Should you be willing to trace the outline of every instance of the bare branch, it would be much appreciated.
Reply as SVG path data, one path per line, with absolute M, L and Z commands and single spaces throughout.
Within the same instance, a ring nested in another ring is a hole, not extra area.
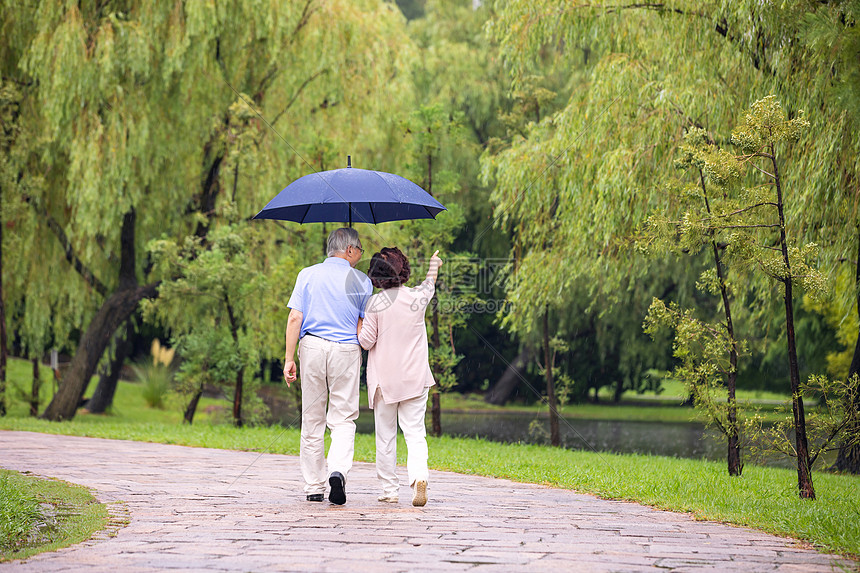
M 726 218 L 741 214 L 747 211 L 763 206 L 771 206 L 778 207 L 777 203 L 767 201 L 745 207 L 725 214 L 719 215 L 714 215 L 708 218 L 716 219 L 719 218 Z
M 282 111 L 272 120 L 271 124 L 275 125 L 279 119 L 293 104 L 307 85 L 308 85 L 315 79 L 321 75 L 330 71 L 326 68 L 321 70 L 320 70 L 312 75 L 304 81 Z
M 310 18 L 317 9 L 311 9 L 311 5 L 314 0 L 307 0 L 305 5 L 301 16 L 290 38 L 291 44 L 295 39 L 300 31 L 306 26 Z
M 779 228 L 780 224 L 761 224 L 759 225 L 732 225 L 720 227 L 721 229 L 742 228 Z
M 58 239 L 64 251 L 66 259 L 84 280 L 97 292 L 103 296 L 108 296 L 108 289 L 81 260 L 76 253 L 71 242 L 60 223 L 50 215 L 46 208 L 38 204 L 36 199 L 26 194 L 23 194 L 24 201 L 31 205 L 36 212 L 40 217 L 44 218 L 48 226 Z
M 762 173 L 774 179 L 776 179 L 774 175 L 759 167 L 754 163 L 750 163 L 751 166 Z
M 701 17 L 705 16 L 702 12 L 690 11 L 685 11 L 679 8 L 668 7 L 663 2 L 642 2 L 626 5 L 602 6 L 597 6 L 589 4 L 582 4 L 573 7 L 576 8 L 603 8 L 604 12 L 608 14 L 615 13 L 625 10 L 638 9 L 651 10 L 663 13 L 673 13 L 681 15 L 689 15 Z

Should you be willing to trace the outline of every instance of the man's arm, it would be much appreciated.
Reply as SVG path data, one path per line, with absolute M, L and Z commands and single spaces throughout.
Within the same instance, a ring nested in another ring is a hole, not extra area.
M 300 335 L 303 318 L 303 313 L 295 309 L 291 309 L 288 319 L 285 336 L 285 355 L 284 378 L 289 388 L 291 382 L 296 381 L 296 369 L 295 356 L 296 346 Z

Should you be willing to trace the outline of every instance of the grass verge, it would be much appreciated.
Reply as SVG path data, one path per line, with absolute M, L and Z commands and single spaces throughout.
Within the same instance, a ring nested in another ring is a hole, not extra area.
M 98 502 L 86 488 L 57 480 L 24 475 L 6 470 L 0 470 L 0 533 L 0 562 L 26 558 L 38 553 L 59 549 L 88 539 L 97 531 L 104 529 L 108 522 L 108 512 L 106 506 Z

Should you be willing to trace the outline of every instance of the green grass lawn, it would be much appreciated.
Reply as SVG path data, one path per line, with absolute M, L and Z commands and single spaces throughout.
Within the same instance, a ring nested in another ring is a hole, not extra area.
M 40 552 L 62 548 L 90 538 L 94 532 L 104 529 L 108 523 L 109 516 L 105 505 L 99 503 L 86 488 L 57 480 L 40 478 L 0 469 L 0 562 L 15 559 L 23 559 Z
M 729 478 L 724 463 L 638 455 L 621 455 L 566 450 L 542 446 L 495 443 L 481 440 L 443 437 L 429 438 L 430 462 L 433 468 L 564 488 L 612 499 L 629 500 L 672 511 L 689 512 L 698 519 L 707 519 L 747 526 L 812 542 L 820 549 L 857 556 L 860 549 L 860 477 L 814 472 L 817 501 L 803 501 L 798 498 L 795 470 L 746 465 L 743 477 Z M 9 416 L 0 419 L 0 429 L 43 432 L 296 455 L 299 447 L 299 430 L 276 427 L 235 428 L 229 425 L 211 423 L 216 418 L 201 414 L 192 426 L 181 425 L 181 409 L 158 411 L 145 407 L 138 384 L 123 383 L 118 390 L 113 414 L 105 416 L 78 416 L 71 422 L 53 423 L 26 417 L 26 409 L 13 404 Z M 356 436 L 356 460 L 372 462 L 374 458 L 373 435 Z M 473 398 L 452 403 L 451 396 L 443 396 L 443 405 L 475 403 Z M 400 463 L 404 463 L 405 446 L 401 436 L 398 452 Z M 664 409 L 645 406 L 645 410 Z
M 87 419 L 87 423 L 96 424 L 105 424 L 117 419 L 134 422 L 161 423 L 168 424 L 181 423 L 184 409 L 184 404 L 178 395 L 171 393 L 166 396 L 165 407 L 161 409 L 148 407 L 143 397 L 141 383 L 121 380 L 116 391 L 114 403 L 107 413 L 95 415 L 88 414 L 82 409 L 76 417 L 77 420 Z M 29 402 L 33 379 L 31 362 L 13 358 L 8 360 L 7 375 L 7 409 L 9 417 L 28 417 L 30 409 Z M 195 421 L 204 423 L 223 418 L 222 412 L 231 406 L 226 400 L 203 397 L 198 406 Z M 56 386 L 51 369 L 44 366 L 40 367 L 40 413 L 47 406 L 56 390 Z M 83 395 L 90 396 L 95 389 L 98 379 L 94 377 Z

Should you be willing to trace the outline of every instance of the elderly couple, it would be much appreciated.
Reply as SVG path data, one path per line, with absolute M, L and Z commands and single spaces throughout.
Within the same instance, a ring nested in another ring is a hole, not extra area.
M 294 356 L 297 344 L 301 368 L 302 412 L 300 463 L 308 501 L 323 501 L 328 479 L 330 503 L 341 505 L 346 502 L 346 481 L 353 462 L 355 422 L 359 414 L 359 379 L 362 347 L 369 351 L 367 373 L 368 403 L 374 411 L 376 439 L 376 467 L 382 490 L 379 501 L 393 503 L 399 502 L 399 482 L 395 469 L 398 420 L 408 449 L 407 468 L 414 506 L 423 506 L 427 503 L 428 453 L 424 421 L 428 392 L 434 381 L 429 365 L 424 312 L 434 293 L 436 277 L 442 261 L 434 252 L 425 280 L 412 289 L 404 286 L 410 275 L 409 261 L 397 248 L 385 248 L 372 256 L 367 276 L 354 268 L 364 252 L 357 232 L 350 228 L 339 228 L 330 233 L 327 242 L 327 257 L 324 262 L 300 270 L 288 306 L 290 310 L 286 332 L 285 380 L 289 386 L 298 376 Z M 324 433 L 327 425 L 331 432 L 331 443 L 326 461 L 324 447 Z M 373 285 L 382 291 L 371 297 Z

